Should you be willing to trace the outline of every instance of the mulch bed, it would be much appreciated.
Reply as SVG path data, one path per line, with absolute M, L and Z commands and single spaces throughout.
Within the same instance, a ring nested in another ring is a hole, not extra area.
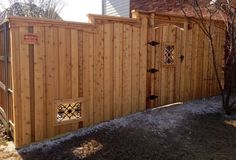
M 75 135 L 78 135 L 53 146 L 47 146 L 47 144 L 41 144 L 43 147 L 30 150 L 29 147 L 18 151 L 19 157 L 25 160 L 75 160 L 79 159 L 90 160 L 236 160 L 236 118 L 233 116 L 229 117 L 224 115 L 220 109 L 213 112 L 209 111 L 193 112 L 188 108 L 206 105 L 206 101 L 202 102 L 198 101 L 189 104 L 158 110 L 150 111 L 130 116 L 121 120 L 117 120 L 109 122 L 85 134 L 79 135 L 80 131 Z M 212 108 L 220 101 L 213 99 L 214 103 L 210 102 L 208 105 Z

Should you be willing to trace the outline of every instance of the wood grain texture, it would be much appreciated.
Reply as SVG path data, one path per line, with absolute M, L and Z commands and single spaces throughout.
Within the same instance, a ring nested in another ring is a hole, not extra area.
M 25 44 L 20 44 L 20 67 L 19 65 L 20 69 L 21 78 L 20 76 L 21 82 L 21 91 L 20 89 L 21 95 L 21 104 L 20 104 L 22 108 L 21 112 L 22 116 L 22 142 L 23 144 L 27 144 L 31 142 L 31 125 L 32 127 L 31 120 L 31 105 L 30 100 L 31 102 L 30 87 L 30 76 L 29 71 L 30 73 L 29 60 L 29 48 L 28 50 L 29 45 Z M 21 35 L 28 32 L 28 28 L 20 28 L 19 31 Z
M 104 119 L 105 121 L 109 120 L 113 118 L 113 106 L 112 108 L 113 103 L 113 99 L 114 97 L 112 93 L 113 93 L 113 76 L 114 50 L 114 46 L 113 48 L 114 42 L 113 40 L 114 36 L 114 28 L 113 24 L 105 24 L 104 27 L 104 83 Z
M 21 112 L 22 108 L 21 101 L 21 80 L 20 75 L 21 77 L 20 70 L 20 42 L 20 37 L 19 28 L 15 28 L 10 31 L 11 38 L 10 40 L 11 44 L 12 60 L 12 66 L 11 66 L 13 71 L 12 74 L 13 87 L 11 88 L 14 90 L 13 99 L 13 113 L 15 129 L 14 127 L 14 133 L 13 138 L 14 136 L 14 142 L 16 146 L 17 147 L 21 146 L 25 143 L 23 143 L 22 126 L 22 116 Z
M 94 123 L 99 123 L 103 121 L 104 107 L 104 35 L 103 33 L 104 29 L 102 25 L 99 25 L 98 28 L 98 33 L 99 34 L 95 35 L 94 42 L 94 65 L 96 66 L 94 69 L 94 91 L 97 93 L 95 94 L 94 95 Z
M 155 55 L 156 53 L 155 61 L 156 63 L 154 68 L 158 68 L 159 72 L 155 73 L 155 82 L 154 87 L 155 93 L 158 97 L 158 101 L 157 106 L 176 102 L 180 101 L 184 102 L 190 100 L 202 98 L 219 94 L 219 90 L 217 90 L 218 84 L 217 86 L 215 75 L 213 68 L 211 50 L 208 39 L 201 30 L 198 25 L 190 21 L 183 19 L 174 19 L 168 20 L 161 16 L 157 15 L 155 19 L 155 23 L 154 27 L 156 31 L 155 34 L 156 41 L 161 43 L 156 47 Z M 214 44 L 217 45 L 216 50 L 217 54 L 216 56 L 218 65 L 221 66 L 222 62 L 222 58 L 218 58 L 221 56 L 223 47 L 222 46 L 223 41 L 219 40 L 219 36 L 225 34 L 218 28 L 213 26 L 214 34 L 215 35 Z M 175 64 L 171 65 L 163 65 L 163 58 L 165 46 L 170 44 L 175 46 L 174 55 Z M 153 58 L 149 57 L 148 60 L 149 67 L 151 66 Z M 146 90 L 149 97 L 152 92 L 147 91 L 154 89 L 153 88 L 149 88 Z M 153 52 L 150 48 L 147 55 L 153 55 Z M 152 84 L 152 79 L 146 79 L 148 80 L 147 84 Z M 152 39 L 153 35 L 149 34 L 148 33 L 149 39 Z M 221 68 L 218 66 L 218 72 L 222 72 Z M 153 26 L 149 26 L 149 30 L 153 30 Z M 184 28 L 182 29 L 175 26 L 181 26 Z M 183 60 L 180 60 L 180 56 L 183 56 Z
M 34 33 L 37 33 L 41 38 L 39 42 L 39 44 L 34 46 L 34 53 L 33 51 L 34 57 L 34 61 L 33 59 L 34 65 L 34 105 L 33 103 L 35 110 L 34 115 L 33 115 L 35 119 L 35 126 L 34 124 L 35 130 L 35 141 L 37 141 L 41 140 L 45 138 L 45 131 L 46 133 L 45 127 L 46 121 L 45 109 L 46 109 L 45 105 L 46 101 L 45 94 L 45 72 L 41 72 L 45 70 L 45 47 L 44 32 L 44 28 L 42 27 L 35 27 L 34 29 Z
M 10 32 L 11 60 L 8 65 L 13 70 L 9 71 L 13 91 L 12 100 L 12 104 L 14 128 L 14 141 L 17 147 L 33 142 L 38 141 L 68 132 L 130 114 L 145 110 L 147 106 L 155 107 L 179 101 L 183 102 L 218 94 L 217 84 L 215 80 L 210 53 L 209 41 L 197 25 L 190 21 L 179 17 L 171 17 L 150 13 L 140 14 L 135 15 L 137 19 L 104 17 L 102 16 L 90 15 L 91 24 L 73 23 L 45 20 L 21 18 L 10 18 Z M 78 102 L 82 103 L 81 108 L 82 118 L 61 123 L 57 121 L 57 110 L 58 104 L 66 102 Z M 217 46 L 217 59 L 220 67 L 223 57 L 224 33 L 215 27 L 216 37 L 214 42 Z M 170 65 L 164 63 L 165 46 L 174 45 L 174 63 Z M 28 33 L 30 26 L 38 38 L 37 43 L 29 45 L 22 41 L 22 36 Z M 152 40 L 159 42 L 158 46 L 150 46 L 146 43 Z M 158 72 L 151 74 L 146 71 L 151 68 L 157 68 Z M 155 94 L 158 98 L 150 102 L 147 97 Z M 0 70 L 4 67 L 2 63 L 3 56 L 0 52 Z M 3 95 L 0 91 L 0 105 L 4 105 Z M 0 41 L 4 40 L 0 31 Z M 0 82 L 4 78 L 0 72 Z M 220 70 L 222 81 L 224 75 Z
M 113 106 L 114 114 L 114 118 L 120 117 L 122 114 L 122 59 L 122 53 L 123 47 L 122 43 L 123 35 L 123 24 L 117 23 L 115 23 L 114 26 L 114 36 L 115 34 L 114 41 L 114 103 L 113 101 L 114 108 Z
M 122 88 L 122 115 L 127 115 L 131 113 L 131 90 L 132 92 L 131 79 L 132 74 L 131 71 L 131 43 L 132 33 L 132 29 L 129 25 L 125 25 L 123 29 L 124 34 L 123 39 L 123 46 L 124 46 L 122 54 L 123 63 L 122 65 L 123 69 Z

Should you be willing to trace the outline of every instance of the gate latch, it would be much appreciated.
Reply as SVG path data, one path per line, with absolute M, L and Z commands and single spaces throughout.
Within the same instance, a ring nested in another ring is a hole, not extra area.
M 159 70 L 155 68 L 150 68 L 152 69 L 148 69 L 147 72 L 154 73 L 158 72 Z
M 154 95 L 152 95 L 147 98 L 150 100 L 154 100 L 158 98 L 158 96 Z
M 151 41 L 146 44 L 148 44 L 152 46 L 155 46 L 160 44 L 160 42 L 155 41 Z
M 179 57 L 181 62 L 181 64 L 184 59 L 184 55 L 182 55 Z

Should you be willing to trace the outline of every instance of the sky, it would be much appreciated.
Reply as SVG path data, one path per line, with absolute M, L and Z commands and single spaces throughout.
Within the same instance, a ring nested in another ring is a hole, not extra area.
M 91 13 L 92 14 L 101 14 L 102 12 L 102 0 L 63 0 L 64 2 L 64 7 L 60 14 L 60 16 L 64 19 L 62 20 L 73 21 L 82 22 L 86 22 L 88 21 L 87 14 Z M 0 0 L 5 8 L 8 6 L 8 0 Z
M 90 13 L 95 14 L 101 14 L 102 12 L 102 0 L 64 0 L 65 6 L 60 15 L 65 20 L 73 21 L 86 22 L 88 21 L 88 19 L 86 15 Z

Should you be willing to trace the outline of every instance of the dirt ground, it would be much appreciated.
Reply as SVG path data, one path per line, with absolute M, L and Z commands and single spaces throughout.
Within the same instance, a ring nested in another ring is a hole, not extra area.
M 218 98 L 214 97 L 207 100 L 200 100 L 181 105 L 178 105 L 166 108 L 151 110 L 101 124 L 97 126 L 81 130 L 62 138 L 30 146 L 17 151 L 7 152 L 0 149 L 0 159 L 48 160 L 75 160 L 79 159 L 92 160 L 236 160 L 236 116 L 225 116 L 220 107 L 220 102 Z

